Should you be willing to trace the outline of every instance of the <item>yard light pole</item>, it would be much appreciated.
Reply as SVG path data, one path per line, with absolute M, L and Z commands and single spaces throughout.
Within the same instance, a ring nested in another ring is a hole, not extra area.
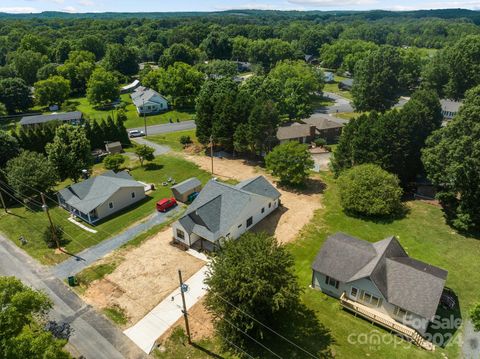
M 0 199 L 5 212 L 6 213 L 8 213 L 8 210 L 4 200 L 4 198 L 1 190 L 0 192 Z
M 183 310 L 182 310 L 184 317 L 187 335 L 189 344 L 192 344 L 190 331 L 187 311 L 185 298 L 184 293 L 187 289 L 188 287 L 183 283 L 181 271 L 179 268 L 178 273 L 179 275 L 180 291 L 182 299 L 183 306 Z
M 43 202 L 42 208 L 45 212 L 47 215 L 49 221 L 52 234 L 52 238 L 53 238 L 57 246 L 57 249 L 61 250 L 57 235 L 56 230 L 56 229 L 53 224 L 51 217 L 50 217 L 48 205 L 46 203 L 45 196 L 43 192 L 39 193 L 41 194 L 42 204 Z

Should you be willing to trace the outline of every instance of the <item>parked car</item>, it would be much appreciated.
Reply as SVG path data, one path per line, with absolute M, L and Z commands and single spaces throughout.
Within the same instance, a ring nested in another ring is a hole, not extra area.
M 173 198 L 166 198 L 161 200 L 156 203 L 156 207 L 157 211 L 164 212 L 165 212 L 171 208 L 175 207 L 177 205 L 177 201 Z
M 145 133 L 143 131 L 139 130 L 130 130 L 129 132 L 129 136 L 130 138 L 139 137 L 145 136 Z

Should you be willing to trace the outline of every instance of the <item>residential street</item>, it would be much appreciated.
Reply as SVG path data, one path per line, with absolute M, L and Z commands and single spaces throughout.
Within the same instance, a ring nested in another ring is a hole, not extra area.
M 182 208 L 179 206 L 166 213 L 157 212 L 152 214 L 146 221 L 137 224 L 127 229 L 121 233 L 109 239 L 103 241 L 95 246 L 88 248 L 67 260 L 53 267 L 52 271 L 55 276 L 60 279 L 63 280 L 69 276 L 77 274 L 82 270 L 107 254 L 118 248 L 141 233 L 156 225 L 164 222 Z M 152 212 L 154 205 L 152 202 Z
M 158 134 L 180 131 L 195 129 L 196 127 L 194 120 L 189 120 L 187 121 L 169 123 L 157 125 L 147 126 L 147 135 L 151 135 Z M 144 127 L 138 127 L 136 128 L 129 128 L 128 130 L 138 129 L 139 130 L 144 130 Z
M 7 239 L 0 235 L 0 275 L 14 276 L 36 289 L 44 291 L 52 300 L 54 305 L 49 317 L 57 321 L 70 323 L 72 330 L 72 334 L 69 341 L 69 346 L 73 346 L 73 351 L 81 354 L 87 359 L 110 359 L 123 358 L 134 359 L 147 357 L 125 335 L 106 319 L 85 303 L 61 281 L 53 276 L 52 272 L 46 267 L 39 264 L 14 245 Z

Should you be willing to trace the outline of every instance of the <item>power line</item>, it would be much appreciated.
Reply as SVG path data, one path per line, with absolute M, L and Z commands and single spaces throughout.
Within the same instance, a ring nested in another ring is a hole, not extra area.
M 252 340 L 257 344 L 271 353 L 277 357 L 283 359 L 283 358 L 264 345 L 236 326 L 227 320 L 227 323 L 234 327 Z M 163 320 L 150 310 L 144 306 L 137 302 L 143 309 L 147 310 L 147 313 L 151 313 L 155 318 L 162 322 L 169 327 L 171 326 Z M 0 190 L 4 191 L 8 195 L 22 205 L 28 210 L 28 207 L 0 186 Z M 252 356 L 226 338 L 222 336 L 224 339 L 237 348 L 247 354 L 250 358 L 254 358 Z M 65 232 L 63 233 L 67 234 L 73 240 L 85 249 L 88 248 L 83 246 L 80 242 L 76 241 L 72 236 Z M 119 285 L 115 282 L 107 281 L 119 289 L 121 289 Z M 128 298 L 136 302 L 135 298 L 132 298 L 127 292 L 123 292 Z M 98 274 L 103 274 L 99 273 L 93 266 L 92 270 Z M 84 262 L 83 264 L 87 269 L 88 267 Z M 38 229 L 31 227 L 36 231 L 38 232 Z M 191 316 L 191 313 L 186 315 Z
M 231 306 L 235 308 L 245 315 L 249 317 L 259 324 L 271 331 L 273 333 L 299 349 L 313 358 L 318 358 L 317 356 L 311 353 L 298 345 L 273 329 L 265 324 L 261 322 L 251 315 L 247 313 L 227 300 L 217 293 L 213 292 L 210 292 L 214 295 L 218 297 L 226 303 Z

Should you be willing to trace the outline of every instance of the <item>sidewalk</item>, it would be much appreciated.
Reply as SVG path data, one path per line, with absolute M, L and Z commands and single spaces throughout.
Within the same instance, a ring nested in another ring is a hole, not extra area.
M 148 354 L 152 351 L 157 339 L 167 331 L 177 320 L 183 316 L 182 309 L 182 300 L 179 287 L 161 302 L 141 320 L 133 326 L 125 330 L 124 334 L 140 347 L 144 352 Z M 185 297 L 187 309 L 191 308 L 195 303 L 205 295 L 206 291 L 205 286 L 203 282 L 206 277 L 207 270 L 207 266 L 204 266 L 184 283 L 188 285 L 188 289 L 185 293 Z

